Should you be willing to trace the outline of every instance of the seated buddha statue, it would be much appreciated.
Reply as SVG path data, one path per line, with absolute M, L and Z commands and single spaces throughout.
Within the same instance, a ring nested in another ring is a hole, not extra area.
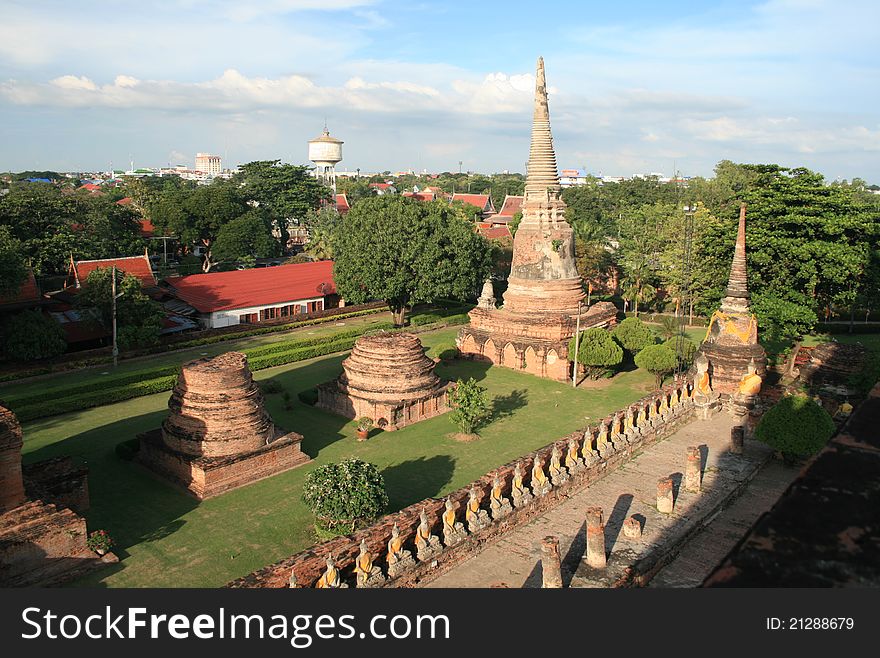
M 379 567 L 373 564 L 373 558 L 367 547 L 365 540 L 361 540 L 360 551 L 355 562 L 356 587 L 375 587 L 384 583 L 385 579 Z
M 578 442 L 574 437 L 571 437 L 568 442 L 565 458 L 565 467 L 570 474 L 583 467 L 584 463 L 583 459 L 580 456 Z
M 497 474 L 493 477 L 493 482 L 490 494 L 490 507 L 493 520 L 497 520 L 509 514 L 512 510 L 510 503 L 507 498 L 503 496 L 502 482 Z
M 414 561 L 410 551 L 403 549 L 403 542 L 398 525 L 395 523 L 392 529 L 391 537 L 387 545 L 388 551 L 386 559 L 388 567 L 387 569 L 389 578 L 393 578 L 400 574 L 403 570 L 414 565 Z
M 329 554 L 326 560 L 326 570 L 318 580 L 315 586 L 317 588 L 346 588 L 349 586 L 342 581 L 340 575 L 335 565 L 332 554 Z
M 523 483 L 523 475 L 521 463 L 519 462 L 515 465 L 511 488 L 511 496 L 513 500 L 514 507 L 518 509 L 526 505 L 531 501 L 533 497 L 531 493 Z
M 738 395 L 748 397 L 757 395 L 760 391 L 762 384 L 762 378 L 756 372 L 755 360 L 751 359 L 747 367 L 747 373 L 741 379 L 738 386 Z
M 456 520 L 455 505 L 448 496 L 445 501 L 445 510 L 442 515 L 444 543 L 448 547 L 454 546 L 460 542 L 466 537 L 467 533 L 462 523 Z
M 536 496 L 542 496 L 547 494 L 551 488 L 551 484 L 544 471 L 543 466 L 543 458 L 539 455 L 535 456 L 531 473 L 531 486 L 532 494 Z
M 473 533 L 487 526 L 490 522 L 488 513 L 480 508 L 480 498 L 476 488 L 472 486 L 469 492 L 469 497 L 466 508 L 466 519 L 468 526 L 468 532 Z
M 694 400 L 697 405 L 705 405 L 710 403 L 718 396 L 712 389 L 711 382 L 708 370 L 709 366 L 709 362 L 705 355 L 700 353 L 694 362 L 696 369 L 696 374 L 694 380 Z
M 562 453 L 558 445 L 554 443 L 548 469 L 553 486 L 559 486 L 567 481 L 569 476 L 567 471 L 561 464 Z
M 417 556 L 420 561 L 426 561 L 442 550 L 440 539 L 431 533 L 431 529 L 424 507 L 420 513 L 420 522 L 416 532 L 415 542 L 417 549 Z

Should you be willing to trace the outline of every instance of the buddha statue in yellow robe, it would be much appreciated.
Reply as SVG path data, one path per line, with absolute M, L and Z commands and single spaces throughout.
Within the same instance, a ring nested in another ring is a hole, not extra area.
M 417 556 L 420 561 L 426 561 L 442 549 L 439 538 L 431 533 L 431 529 L 424 507 L 420 513 L 420 522 L 416 531 L 415 542 L 417 550 Z
M 447 547 L 452 546 L 460 542 L 467 534 L 462 523 L 456 520 L 455 506 L 448 496 L 445 501 L 445 510 L 442 515 L 443 532 L 444 542 Z
M 531 483 L 532 494 L 540 496 L 544 495 L 550 490 L 551 485 L 543 468 L 543 460 L 541 456 L 537 455 L 534 460 L 531 475 Z
M 495 474 L 490 494 L 490 508 L 493 521 L 497 520 L 509 514 L 512 510 L 510 503 L 507 498 L 503 495 L 503 488 L 501 480 L 499 476 Z
M 476 487 L 471 487 L 466 508 L 466 518 L 469 532 L 473 533 L 489 524 L 489 520 L 488 513 L 480 508 L 480 497 Z
M 738 393 L 742 396 L 754 396 L 759 393 L 762 385 L 762 378 L 756 372 L 756 368 L 753 358 L 747 366 L 747 372 L 740 381 L 738 387 Z
M 355 562 L 356 587 L 374 587 L 383 582 L 384 579 L 379 568 L 373 564 L 373 558 L 367 547 L 365 540 L 361 540 L 360 551 Z
M 326 570 L 318 580 L 315 586 L 317 588 L 344 588 L 348 586 L 343 583 L 334 562 L 332 554 L 329 554 L 326 560 Z
M 511 495 L 514 507 L 520 508 L 528 504 L 532 499 L 532 494 L 523 483 L 523 475 L 522 466 L 519 461 L 515 466 L 511 487 Z

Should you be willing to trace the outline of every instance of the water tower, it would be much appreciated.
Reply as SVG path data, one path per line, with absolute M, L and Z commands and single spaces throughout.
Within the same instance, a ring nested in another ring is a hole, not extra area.
M 342 146 L 344 142 L 331 136 L 325 124 L 324 130 L 321 135 L 309 141 L 309 158 L 316 166 L 315 175 L 323 184 L 331 188 L 335 194 L 336 190 L 335 165 L 342 160 Z

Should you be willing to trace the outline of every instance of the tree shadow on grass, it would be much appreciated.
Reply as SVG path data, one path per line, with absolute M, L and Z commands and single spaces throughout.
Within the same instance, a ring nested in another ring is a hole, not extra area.
M 491 361 L 480 359 L 454 359 L 442 362 L 437 365 L 436 372 L 443 380 L 456 381 L 459 379 L 465 380 L 472 378 L 476 381 L 481 381 L 486 378 L 487 373 L 492 366 Z
M 527 405 L 528 401 L 528 391 L 524 389 L 516 389 L 505 395 L 501 395 L 495 396 L 491 403 L 490 414 L 486 422 L 491 421 L 500 420 L 512 416 L 515 411 Z
M 436 497 L 451 480 L 455 467 L 455 459 L 446 455 L 439 455 L 429 458 L 421 458 L 405 461 L 385 468 L 382 472 L 389 498 L 390 509 L 399 509 L 429 497 Z

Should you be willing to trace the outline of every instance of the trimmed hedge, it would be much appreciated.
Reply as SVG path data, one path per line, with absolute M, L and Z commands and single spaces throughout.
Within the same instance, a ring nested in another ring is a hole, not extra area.
M 48 389 L 19 399 L 8 398 L 9 405 L 22 422 L 123 401 L 173 389 L 181 366 L 175 365 L 140 371 L 108 379 L 101 382 L 67 388 Z M 393 330 L 390 323 L 379 324 L 347 331 L 332 336 L 284 342 L 244 351 L 252 371 L 275 367 L 352 349 L 357 338 L 361 335 L 379 330 Z M 467 321 L 467 314 L 458 314 L 442 319 L 443 325 L 460 324 L 463 317 Z M 52 392 L 57 394 L 53 399 L 47 399 Z

